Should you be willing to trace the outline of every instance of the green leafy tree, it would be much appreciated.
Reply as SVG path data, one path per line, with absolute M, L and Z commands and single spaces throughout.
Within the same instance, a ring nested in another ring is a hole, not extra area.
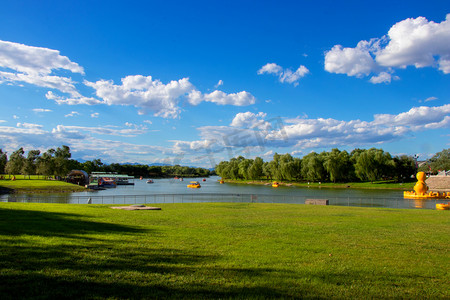
M 239 163 L 238 165 L 239 169 L 239 176 L 247 180 L 250 179 L 251 174 L 249 173 L 250 167 L 253 163 L 253 160 L 249 159 L 242 159 Z
M 273 160 L 269 162 L 270 172 L 271 173 L 273 178 L 281 181 L 284 179 L 283 176 L 281 168 L 281 156 L 277 153 L 275 153 L 273 157 Z
M 250 178 L 255 180 L 260 179 L 263 175 L 263 168 L 264 162 L 262 158 L 258 157 L 256 157 L 250 167 L 248 171 L 249 175 Z
M 302 160 L 299 158 L 294 158 L 293 162 L 294 176 L 295 180 L 297 181 L 301 180 L 302 176 L 301 172 L 302 164 Z
M 440 171 L 445 170 L 450 170 L 450 147 L 449 149 L 445 149 L 440 152 L 437 153 L 431 158 L 427 161 L 427 168 L 430 169 L 431 167 L 431 171 L 436 174 Z
M 402 156 L 397 156 L 393 158 L 394 166 L 394 172 L 395 176 L 399 182 L 409 178 L 413 175 L 415 175 L 416 169 L 416 164 L 415 159 L 411 157 L 406 155 L 400 155 Z
M 351 168 L 350 156 L 347 151 L 341 151 L 335 148 L 330 152 L 324 154 L 324 166 L 329 176 L 331 181 L 335 182 L 340 181 L 342 182 L 348 180 Z
M 279 164 L 281 176 L 284 180 L 292 180 L 294 179 L 296 174 L 295 173 L 294 158 L 288 153 L 285 154 L 280 156 L 280 164 Z
M 38 159 L 40 154 L 40 150 L 30 150 L 28 153 L 27 157 L 24 162 L 23 168 L 22 169 L 22 173 L 24 174 L 28 174 L 30 179 L 31 174 L 32 175 L 35 175 L 37 170 L 37 163 L 36 165 L 37 159 Z
M 54 175 L 55 169 L 55 165 L 54 161 L 53 156 L 55 152 L 55 149 L 51 148 L 52 149 L 49 149 L 39 157 L 37 159 L 37 173 L 40 174 L 47 176 L 51 176 Z
M 356 160 L 355 169 L 356 175 L 362 180 L 368 180 L 372 182 L 386 177 L 392 176 L 394 167 L 394 163 L 389 153 L 385 152 L 381 149 L 372 148 L 359 154 Z
M 272 175 L 270 162 L 264 162 L 263 167 L 263 174 L 266 178 L 267 179 L 272 180 Z
M 324 181 L 326 178 L 326 171 L 323 165 L 323 159 L 324 161 L 323 155 L 320 155 L 315 152 L 312 152 L 307 155 L 303 157 L 302 162 L 301 170 L 303 178 L 306 180 L 314 182 L 317 181 Z
M 0 174 L 4 174 L 5 173 L 5 169 L 7 161 L 8 161 L 7 158 L 7 153 L 2 151 L 2 149 L 0 149 Z
M 17 174 L 21 174 L 25 162 L 24 151 L 22 147 L 21 148 L 12 153 L 10 157 L 8 162 L 6 164 L 5 169 L 8 174 L 13 175 Z

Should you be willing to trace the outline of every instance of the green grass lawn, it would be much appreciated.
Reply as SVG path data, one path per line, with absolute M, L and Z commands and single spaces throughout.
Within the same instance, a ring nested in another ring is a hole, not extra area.
M 449 298 L 450 258 L 450 211 L 408 210 L 281 204 L 219 203 L 185 204 L 161 204 L 162 211 L 132 211 L 114 210 L 102 205 L 0 203 L 0 295 L 2 299 L 45 298 L 242 298 Z
M 20 176 L 16 176 L 16 180 L 11 180 L 6 177 L 6 179 L 0 180 L 0 191 L 11 192 L 11 191 L 20 193 L 39 192 L 77 192 L 85 190 L 85 188 L 74 184 L 68 183 L 62 181 L 41 179 L 38 179 L 35 177 L 31 179 L 25 178 L 21 175 Z

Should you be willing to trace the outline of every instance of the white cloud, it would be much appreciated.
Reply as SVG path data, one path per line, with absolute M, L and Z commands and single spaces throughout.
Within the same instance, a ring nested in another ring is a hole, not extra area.
M 271 74 L 279 76 L 279 81 L 283 83 L 285 82 L 294 84 L 294 86 L 298 86 L 298 81 L 309 73 L 309 71 L 304 65 L 300 65 L 298 69 L 294 72 L 290 69 L 284 69 L 280 66 L 274 63 L 268 63 L 260 68 L 257 72 L 258 75 L 267 74 Z
M 266 113 L 260 112 L 256 114 L 251 112 L 246 112 L 244 113 L 239 113 L 235 116 L 230 125 L 230 126 L 234 127 L 245 128 L 258 128 L 270 126 L 264 119 L 267 115 Z
M 363 77 L 368 75 L 376 69 L 376 64 L 370 53 L 371 51 L 371 43 L 366 41 L 360 41 L 356 48 L 344 48 L 340 45 L 336 45 L 329 51 L 325 55 L 325 70 L 332 73 L 342 74 L 346 74 L 349 76 Z
M 431 96 L 433 97 L 429 97 L 423 101 L 426 102 L 433 101 L 439 99 L 437 97 Z
M 273 74 L 277 75 L 283 72 L 283 68 L 275 63 L 268 63 L 262 67 L 257 71 L 258 75 L 267 74 Z
M 76 63 L 72 62 L 65 56 L 60 55 L 59 51 L 46 48 L 29 46 L 17 43 L 4 41 L 0 41 L 0 67 L 5 70 L 0 72 L 0 83 L 5 82 L 10 83 L 21 82 L 59 90 L 64 93 L 68 93 L 72 95 L 78 94 L 71 78 L 62 76 L 51 75 L 58 70 L 66 70 L 75 73 L 84 74 L 83 68 Z
M 390 83 L 392 79 L 396 80 L 400 80 L 398 76 L 393 76 L 388 72 L 382 72 L 377 75 L 372 76 L 370 80 L 369 80 L 370 82 L 375 84 L 382 83 Z
M 219 88 L 218 87 L 223 85 L 223 83 L 224 85 L 223 80 L 219 80 L 217 84 L 216 83 L 215 88 Z
M 0 66 L 22 73 L 33 74 L 50 74 L 53 70 L 60 69 L 68 70 L 74 73 L 85 73 L 82 67 L 75 63 L 70 61 L 66 56 L 61 56 L 59 51 L 46 48 L 36 47 L 5 41 L 0 41 Z
M 236 93 L 232 93 L 228 94 L 218 90 L 216 90 L 208 94 L 204 94 L 204 101 L 208 102 L 212 102 L 220 105 L 224 105 L 245 106 L 254 104 L 256 100 L 254 96 L 247 92 L 243 91 Z
M 17 123 L 17 125 L 16 126 L 20 128 L 35 129 L 40 129 L 44 126 L 38 124 L 26 123 Z
M 215 103 L 219 105 L 223 105 L 246 106 L 251 105 L 256 102 L 256 98 L 252 95 L 246 91 L 242 91 L 237 93 L 232 93 L 228 94 L 222 91 L 216 90 L 212 92 L 207 94 L 203 94 L 197 90 L 192 90 L 187 97 L 190 104 L 193 105 L 197 105 L 204 101 L 209 102 Z
M 184 78 L 177 81 L 172 81 L 167 84 L 163 84 L 159 79 L 154 79 L 150 76 L 135 75 L 122 78 L 122 85 L 116 85 L 111 81 L 102 80 L 95 82 L 91 82 L 85 81 L 85 84 L 95 89 L 97 96 L 103 99 L 106 104 L 111 105 L 131 105 L 140 108 L 141 115 L 149 111 L 153 111 L 155 116 L 160 116 L 166 118 L 175 118 L 179 115 L 180 111 L 178 104 L 180 97 L 186 95 L 194 89 L 193 85 L 189 82 L 189 78 Z
M 129 128 L 122 128 L 115 126 L 90 127 L 80 126 L 70 126 L 58 125 L 56 129 L 52 129 L 54 133 L 58 133 L 62 132 L 67 133 L 76 133 L 76 135 L 85 136 L 87 132 L 92 135 L 107 135 L 129 137 L 134 137 L 146 133 L 147 128 L 144 126 L 138 126 L 133 124 L 124 125 Z
M 52 112 L 52 110 L 48 109 L 38 108 L 34 108 L 36 109 L 32 109 L 32 111 L 37 113 L 44 112 Z
M 411 18 L 402 21 L 392 26 L 388 33 L 389 43 L 376 54 L 376 61 L 382 66 L 404 68 L 408 66 L 413 65 L 417 68 L 436 65 L 436 61 L 439 69 L 446 74 L 450 73 L 450 68 L 446 67 L 450 60 L 450 14 L 447 14 L 446 20 L 438 24 L 423 17 L 419 17 L 415 19 Z M 439 57 L 437 62 L 435 57 Z
M 302 78 L 307 74 L 309 73 L 309 71 L 305 66 L 301 65 L 295 72 L 293 72 L 289 69 L 284 70 L 284 71 L 280 76 L 279 80 L 282 82 L 292 83 L 296 86 L 298 85 L 298 81 Z
M 305 149 L 350 146 L 360 147 L 388 142 L 397 141 L 403 139 L 413 132 L 450 127 L 450 104 L 434 107 L 413 107 L 408 111 L 396 115 L 386 114 L 377 114 L 372 121 L 352 120 L 348 121 L 322 118 L 314 119 L 303 118 L 287 119 L 279 124 L 266 119 L 266 114 L 261 112 L 257 114 L 249 112 L 237 114 L 229 126 L 206 126 L 198 128 L 201 141 L 185 142 L 178 141 L 178 145 L 184 145 L 185 150 L 196 145 L 208 145 L 208 152 L 216 152 L 225 151 L 231 153 L 238 153 L 237 148 L 244 152 L 255 151 L 262 151 L 266 148 L 279 147 L 294 147 L 294 151 L 301 151 Z
M 56 103 L 60 105 L 64 104 L 71 105 L 79 105 L 83 104 L 88 105 L 103 104 L 104 102 L 100 100 L 90 97 L 85 97 L 79 94 L 78 94 L 74 97 L 66 98 L 68 97 L 59 96 L 55 94 L 51 91 L 48 91 L 46 95 L 45 95 L 47 99 L 55 101 Z
M 92 113 L 91 116 L 90 114 L 91 118 L 98 118 L 99 117 L 99 113 L 98 112 L 94 112 L 96 113 Z
M 360 41 L 355 48 L 344 48 L 340 45 L 336 45 L 329 51 L 325 55 L 325 70 L 332 73 L 345 74 L 349 76 L 363 77 L 374 73 L 370 81 L 373 83 L 390 82 L 392 68 L 405 68 L 408 66 L 414 66 L 418 68 L 431 66 L 436 67 L 445 74 L 450 73 L 450 14 L 447 14 L 446 19 L 440 23 L 436 23 L 423 17 L 419 17 L 415 19 L 411 18 L 398 22 L 391 27 L 387 35 L 381 38 L 376 38 L 369 41 Z M 398 79 L 397 76 L 392 79 Z
M 72 111 L 71 113 L 65 115 L 65 117 L 73 117 L 81 114 L 76 111 Z

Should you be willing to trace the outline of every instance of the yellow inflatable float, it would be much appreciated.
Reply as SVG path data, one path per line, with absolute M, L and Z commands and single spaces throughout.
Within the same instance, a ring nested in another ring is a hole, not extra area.
M 414 187 L 414 191 L 404 191 L 404 198 L 417 199 L 442 199 L 449 198 L 450 200 L 450 192 L 446 193 L 446 192 L 439 193 L 439 192 L 428 191 L 428 187 L 425 182 L 426 178 L 426 176 L 424 172 L 418 172 L 416 176 L 416 177 L 418 181 L 415 185 Z

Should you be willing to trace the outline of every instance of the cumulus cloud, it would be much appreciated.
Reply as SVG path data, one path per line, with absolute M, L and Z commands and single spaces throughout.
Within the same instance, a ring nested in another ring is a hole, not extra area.
M 330 50 L 325 53 L 325 70 L 332 73 L 345 74 L 349 76 L 363 77 L 375 74 L 369 81 L 373 83 L 389 83 L 391 80 L 391 71 L 395 68 L 405 68 L 408 66 L 415 66 L 416 68 L 427 67 L 436 67 L 445 74 L 450 73 L 450 14 L 447 14 L 446 20 L 438 24 L 423 17 L 413 18 L 408 18 L 393 25 L 385 36 L 367 41 L 360 41 L 355 48 L 345 48 L 340 45 L 336 45 Z
M 363 77 L 368 75 L 376 69 L 376 64 L 370 53 L 371 51 L 371 43 L 366 41 L 362 41 L 354 48 L 344 48 L 340 45 L 336 45 L 329 51 L 325 55 L 325 70 L 332 73 L 342 74 L 346 74 L 349 76 Z
M 71 61 L 68 57 L 60 55 L 60 51 L 46 48 L 29 46 L 17 43 L 0 40 L 0 69 L 0 82 L 14 83 L 18 82 L 32 84 L 38 86 L 60 90 L 61 92 L 75 95 L 78 93 L 71 78 L 63 76 L 58 76 L 51 74 L 59 70 L 65 70 L 74 73 L 84 74 L 83 68 L 76 63 Z
M 99 117 L 99 113 L 98 112 L 94 112 L 96 113 L 92 113 L 91 116 L 90 114 L 91 118 L 98 118 Z
M 180 111 L 178 104 L 180 97 L 189 93 L 194 89 L 188 78 L 184 78 L 176 81 L 172 81 L 166 84 L 157 79 L 153 80 L 152 76 L 133 75 L 122 78 L 122 85 L 114 85 L 113 81 L 103 80 L 92 82 L 85 81 L 85 84 L 95 89 L 97 96 L 103 99 L 106 104 L 111 105 L 131 105 L 139 108 L 141 115 L 149 111 L 154 112 L 154 116 L 160 116 L 166 118 L 175 118 L 179 115 Z
M 393 78 L 393 80 L 397 80 L 401 79 L 397 76 L 392 76 L 392 74 L 388 72 L 382 72 L 377 75 L 372 76 L 370 80 L 369 80 L 370 82 L 375 84 L 382 83 L 390 83 Z
M 257 72 L 258 75 L 267 74 L 272 74 L 278 76 L 280 82 L 284 83 L 285 82 L 294 84 L 294 86 L 298 86 L 298 81 L 309 73 L 309 70 L 305 66 L 301 65 L 299 67 L 295 72 L 290 69 L 284 69 L 280 66 L 274 63 L 268 63 L 260 68 Z
M 256 114 L 251 112 L 247 112 L 243 113 L 238 113 L 233 119 L 230 125 L 230 126 L 234 127 L 245 128 L 267 128 L 270 124 L 267 123 L 264 119 L 267 115 L 266 113 L 260 112 Z
M 223 105 L 246 106 L 251 105 L 256 102 L 256 98 L 252 95 L 246 91 L 242 91 L 238 93 L 232 93 L 228 94 L 222 91 L 216 90 L 210 93 L 204 94 L 197 90 L 192 90 L 187 97 L 190 104 L 193 105 L 197 105 L 204 101 L 209 102 L 215 103 L 219 105 Z
M 261 112 L 256 114 L 249 112 L 237 114 L 229 126 L 205 126 L 198 128 L 201 141 L 185 142 L 178 141 L 177 145 L 182 145 L 185 152 L 192 147 L 202 145 L 209 153 L 223 151 L 234 153 L 228 156 L 232 157 L 239 152 L 234 149 L 241 149 L 241 151 L 262 151 L 266 148 L 279 147 L 294 147 L 294 151 L 303 151 L 303 149 L 326 148 L 349 146 L 361 147 L 395 141 L 403 139 L 413 132 L 450 127 L 450 104 L 441 106 L 431 107 L 424 106 L 411 108 L 410 110 L 396 115 L 392 114 L 378 114 L 370 121 L 363 121 L 358 119 L 346 121 L 329 118 L 310 119 L 306 117 L 291 119 L 267 120 L 266 114 Z
M 25 83 L 52 89 L 45 94 L 46 98 L 59 104 L 74 105 L 93 105 L 97 104 L 118 105 L 130 105 L 139 109 L 138 114 L 144 114 L 151 112 L 156 116 L 167 118 L 177 118 L 181 111 L 179 103 L 182 98 L 187 99 L 190 104 L 197 105 L 202 102 L 211 102 L 220 105 L 233 105 L 240 106 L 254 104 L 256 99 L 249 93 L 245 91 L 228 94 L 218 90 L 204 94 L 196 89 L 194 85 L 186 78 L 171 81 L 165 84 L 151 76 L 133 75 L 127 76 L 121 80 L 121 84 L 116 84 L 111 80 L 100 80 L 93 82 L 84 79 L 83 84 L 94 89 L 97 98 L 83 96 L 77 89 L 77 82 L 73 81 L 71 77 L 57 75 L 58 71 L 75 73 L 84 75 L 84 69 L 76 63 L 71 61 L 68 57 L 61 55 L 59 51 L 41 47 L 36 47 L 0 40 L 0 84 L 20 84 Z M 296 74 L 288 75 L 286 81 L 293 80 Z M 223 81 L 219 80 L 215 87 L 223 86 Z

